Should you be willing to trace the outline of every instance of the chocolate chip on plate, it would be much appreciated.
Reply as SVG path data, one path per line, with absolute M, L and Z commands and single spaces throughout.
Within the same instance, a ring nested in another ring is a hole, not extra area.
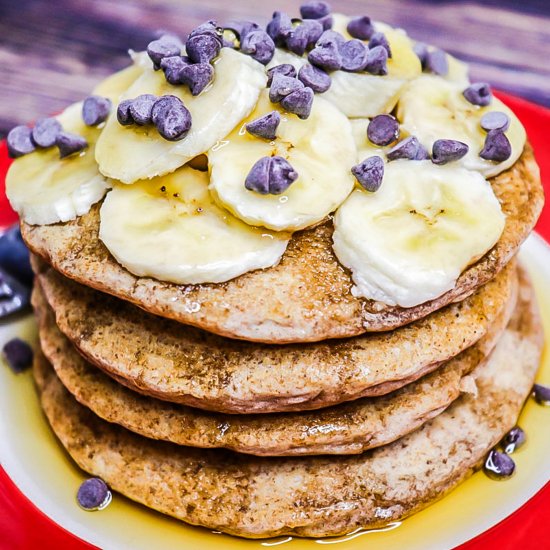
M 296 78 L 296 70 L 293 65 L 289 64 L 280 64 L 268 70 L 267 73 L 268 78 L 267 87 L 271 86 L 273 78 L 275 74 L 280 74 L 287 77 Z
M 447 54 L 444 51 L 437 49 L 428 52 L 426 57 L 425 66 L 426 70 L 432 73 L 443 76 L 447 74 L 449 69 L 448 66 Z
M 308 59 L 310 63 L 323 69 L 329 71 L 339 70 L 342 66 L 342 57 L 340 53 L 339 44 L 335 41 L 326 40 L 321 43 L 318 41 L 314 49 L 309 52 Z M 333 31 L 324 31 L 328 33 Z
M 457 140 L 447 139 L 439 139 L 434 142 L 432 150 L 432 161 L 434 164 L 441 165 L 458 160 L 466 155 L 469 150 L 469 146 L 466 144 Z
M 349 72 L 358 72 L 364 70 L 368 62 L 368 54 L 369 50 L 364 42 L 354 38 L 353 40 L 347 41 L 340 49 L 342 61 L 342 69 Z
M 483 468 L 485 473 L 492 479 L 500 480 L 509 478 L 515 473 L 515 464 L 512 458 L 506 454 L 493 449 L 488 455 Z
M 64 158 L 76 153 L 79 153 L 88 147 L 88 142 L 84 137 L 70 132 L 60 132 L 56 139 L 56 146 L 58 147 L 60 154 L 60 158 Z
M 331 11 L 331 7 L 327 2 L 319 1 L 310 1 L 305 3 L 300 6 L 300 14 L 303 19 L 320 19 L 329 15 Z
M 160 63 L 161 68 L 163 71 L 167 82 L 174 85 L 181 84 L 181 76 L 183 68 L 193 63 L 191 61 L 187 56 L 181 56 L 172 56 L 163 58 Z
M 322 93 L 328 90 L 331 85 L 331 77 L 323 70 L 308 63 L 301 67 L 298 73 L 298 79 L 306 86 L 310 88 L 317 93 Z
M 378 156 L 373 156 L 366 159 L 360 163 L 352 167 L 351 171 L 361 186 L 366 190 L 370 192 L 374 192 L 378 190 L 382 184 L 384 172 L 384 162 L 382 158 Z
M 474 105 L 481 106 L 486 106 L 490 104 L 492 100 L 492 93 L 490 85 L 487 83 L 478 82 L 471 85 L 463 91 L 463 95 L 467 101 Z
M 7 136 L 7 142 L 8 154 L 10 158 L 17 158 L 21 156 L 32 152 L 35 150 L 35 146 L 32 140 L 32 130 L 26 126 L 20 125 L 11 129 Z
M 58 134 L 62 131 L 62 126 L 58 120 L 52 117 L 47 118 L 42 118 L 37 120 L 33 129 L 32 130 L 32 141 L 38 146 L 44 148 L 48 148 L 54 145 Z
M 241 42 L 240 48 L 242 52 L 249 55 L 254 59 L 264 65 L 266 65 L 270 62 L 274 55 L 275 49 L 275 43 L 266 31 L 260 30 L 255 30 L 247 34 Z
M 508 129 L 510 124 L 510 120 L 509 116 L 505 113 L 500 111 L 491 111 L 484 114 L 481 119 L 480 124 L 483 129 L 487 131 L 495 130 L 499 130 L 504 132 Z
M 99 478 L 91 478 L 84 481 L 80 486 L 77 493 L 77 501 L 80 506 L 87 511 L 103 510 L 112 501 L 112 494 L 105 482 Z
M 387 50 L 382 46 L 378 46 L 372 49 L 369 49 L 367 59 L 367 63 L 364 69 L 369 73 L 375 75 L 383 76 L 388 74 L 387 66 L 388 56 Z
M 251 134 L 255 136 L 270 140 L 274 140 L 276 137 L 276 131 L 280 123 L 281 119 L 280 115 L 278 111 L 273 111 L 252 121 L 246 125 L 246 130 Z
M 210 63 L 214 58 L 218 56 L 221 49 L 221 44 L 218 39 L 209 34 L 198 34 L 189 38 L 186 44 L 186 54 L 193 63 Z
M 289 50 L 298 55 L 303 55 L 308 48 L 313 47 L 322 34 L 323 32 L 323 26 L 319 21 L 313 20 L 305 20 L 292 29 L 286 40 L 286 45 Z
M 129 107 L 129 113 L 135 124 L 142 125 L 146 125 L 151 123 L 151 114 L 153 106 L 157 99 L 157 96 L 150 94 L 142 94 L 133 99 Z
M 160 69 L 160 63 L 163 58 L 178 55 L 181 53 L 181 44 L 175 41 L 173 37 L 169 35 L 165 35 L 160 38 L 149 43 L 147 47 L 147 52 L 153 63 L 154 69 L 156 70 Z
M 132 103 L 132 99 L 126 99 L 119 104 L 117 108 L 117 118 L 118 122 L 122 125 L 130 125 L 135 123 L 130 113 L 130 107 Z
M 380 146 L 386 146 L 395 141 L 399 138 L 400 132 L 399 124 L 397 120 L 393 115 L 383 114 L 374 117 L 370 122 L 367 128 L 367 138 L 374 144 Z
M 535 384 L 533 387 L 533 396 L 537 402 L 542 405 L 550 406 L 550 387 L 539 384 Z
M 285 45 L 286 40 L 293 28 L 292 20 L 286 13 L 279 11 L 275 11 L 270 22 L 268 24 L 266 28 L 266 32 L 272 39 L 275 44 L 280 47 Z
M 298 174 L 286 159 L 280 156 L 264 157 L 257 161 L 252 168 L 247 176 L 245 183 L 246 189 L 263 194 L 270 194 L 277 195 L 282 193 L 287 190 L 294 181 L 298 178 Z
M 280 101 L 289 94 L 304 87 L 304 84 L 296 78 L 286 76 L 280 73 L 275 73 L 273 76 L 269 93 L 270 102 L 276 103 Z
M 385 48 L 390 59 L 392 56 L 391 48 L 388 40 L 384 33 L 380 32 L 375 32 L 371 37 L 368 44 L 369 49 L 372 49 L 381 46 Z
M 510 142 L 502 130 L 490 130 L 486 137 L 483 149 L 479 154 L 481 158 L 497 162 L 502 162 L 508 159 L 512 153 L 512 147 Z
M 192 125 L 192 118 L 190 113 L 183 103 L 178 97 L 171 95 L 165 95 L 156 100 L 153 106 L 151 118 L 159 133 L 165 139 L 171 141 L 175 141 L 183 139 L 189 131 Z
M 2 348 L 2 356 L 7 364 L 14 373 L 18 374 L 26 370 L 32 366 L 33 358 L 33 350 L 29 344 L 19 338 L 15 338 L 8 341 Z
M 418 160 L 423 160 L 428 157 L 424 148 L 415 136 L 409 136 L 399 142 L 391 149 L 387 152 L 386 157 L 390 161 L 401 159 Z
M 355 17 L 350 20 L 347 26 L 347 30 L 350 35 L 354 38 L 362 40 L 369 40 L 375 32 L 375 30 L 370 17 L 366 16 L 358 16 L 360 17 Z
M 200 94 L 209 84 L 212 80 L 214 76 L 214 68 L 208 63 L 199 63 L 197 64 L 191 64 L 186 66 L 181 70 L 180 81 L 188 86 L 193 96 Z
M 87 97 L 84 101 L 82 107 L 82 117 L 86 125 L 91 126 L 97 126 L 106 120 L 110 112 L 112 104 L 110 99 L 95 95 Z
M 280 102 L 281 106 L 287 111 L 296 115 L 302 119 L 307 119 L 310 115 L 314 98 L 314 93 L 312 89 L 308 87 L 304 87 L 293 92 L 284 97 Z
M 518 426 L 515 426 L 505 435 L 502 441 L 502 445 L 505 453 L 508 454 L 512 454 L 525 443 L 526 439 L 526 435 L 523 429 Z

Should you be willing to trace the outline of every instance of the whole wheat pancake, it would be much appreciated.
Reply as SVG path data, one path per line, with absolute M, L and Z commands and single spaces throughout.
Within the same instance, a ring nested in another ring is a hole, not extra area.
M 504 333 L 489 361 L 477 374 L 478 397 L 465 394 L 441 414 L 411 434 L 391 444 L 357 456 L 343 457 L 258 458 L 219 450 L 199 450 L 146 439 L 100 419 L 73 398 L 50 369 L 37 359 L 35 363 L 35 374 L 45 412 L 54 431 L 70 455 L 82 469 L 105 480 L 113 489 L 142 504 L 190 523 L 245 537 L 256 538 L 292 534 L 317 537 L 343 534 L 359 528 L 377 528 L 409 515 L 438 499 L 470 475 L 482 462 L 487 453 L 515 423 L 532 386 L 539 363 L 542 344 L 541 324 L 531 291 L 524 289 L 519 314 Z
M 59 379 L 77 400 L 105 420 L 116 423 L 144 436 L 188 446 L 209 448 L 222 447 L 241 452 L 264 456 L 278 456 L 328 454 L 355 454 L 393 441 L 417 428 L 441 412 L 464 391 L 475 387 L 473 378 L 466 376 L 487 359 L 505 327 L 505 315 L 501 316 L 481 340 L 431 374 L 384 397 L 365 398 L 323 410 L 305 413 L 285 413 L 262 415 L 228 415 L 211 413 L 142 396 L 124 387 L 84 360 L 56 326 L 54 316 L 37 286 L 35 290 L 34 302 L 39 322 L 39 332 L 42 351 L 54 368 Z
M 413 381 L 476 342 L 500 319 L 505 327 L 514 306 L 517 283 L 516 267 L 513 262 L 496 278 L 463 302 L 451 305 L 396 331 L 322 343 L 271 346 L 226 339 L 178 323 L 153 316 L 130 304 L 74 283 L 48 268 L 36 277 L 56 317 L 57 325 L 87 359 L 123 384 L 147 395 L 204 409 L 234 413 L 255 413 L 315 409 L 362 397 L 385 394 Z
M 22 225 L 23 237 L 30 248 L 63 274 L 84 284 L 132 302 L 148 311 L 225 336 L 253 341 L 272 343 L 302 342 L 354 336 L 369 331 L 389 330 L 423 317 L 449 303 L 463 299 L 496 275 L 515 253 L 536 222 L 543 205 L 543 193 L 537 165 L 529 145 L 514 166 L 490 181 L 506 215 L 505 229 L 497 245 L 476 263 L 462 273 L 454 289 L 432 301 L 412 308 L 392 307 L 352 296 L 350 273 L 339 264 L 332 250 L 332 221 L 295 234 L 281 262 L 273 268 L 251 272 L 223 284 L 179 285 L 134 276 L 115 261 L 98 237 L 100 204 L 95 206 L 88 214 L 68 223 L 45 226 Z

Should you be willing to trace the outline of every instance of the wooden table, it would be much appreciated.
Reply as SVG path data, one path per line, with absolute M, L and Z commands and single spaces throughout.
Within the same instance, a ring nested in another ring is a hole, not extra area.
M 255 0 L 50 0 L 0 0 L 0 135 L 4 135 L 13 126 L 59 111 L 70 103 L 85 97 L 97 81 L 128 63 L 127 48 L 143 49 L 161 28 L 184 36 L 195 26 L 210 18 L 222 23 L 232 18 L 246 18 L 266 22 L 275 7 L 297 16 L 299 2 L 280 0 L 275 5 Z M 388 23 L 405 27 L 413 38 L 438 45 L 470 63 L 473 80 L 485 80 L 500 88 L 550 107 L 550 0 L 486 0 L 482 1 L 404 0 L 332 0 L 334 9 L 351 14 L 365 14 Z

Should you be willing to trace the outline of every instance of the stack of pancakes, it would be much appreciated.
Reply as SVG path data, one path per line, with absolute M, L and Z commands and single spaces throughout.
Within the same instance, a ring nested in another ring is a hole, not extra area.
M 279 266 L 250 273 L 226 283 L 184 286 L 133 276 L 113 259 L 98 238 L 98 208 L 72 222 L 47 226 L 22 225 L 23 235 L 34 255 L 36 278 L 33 299 L 39 325 L 41 352 L 35 358 L 35 376 L 46 415 L 59 440 L 82 469 L 103 479 L 112 489 L 151 508 L 193 524 L 251 538 L 290 534 L 320 537 L 387 525 L 420 509 L 452 489 L 483 463 L 487 454 L 515 424 L 539 366 L 543 332 L 530 282 L 513 257 L 539 216 L 544 197 L 531 149 L 527 147 L 517 164 L 490 181 L 506 215 L 506 227 L 496 247 L 462 273 L 454 289 L 431 302 L 406 310 L 354 297 L 350 274 L 337 262 L 331 248 L 332 221 L 295 234 Z

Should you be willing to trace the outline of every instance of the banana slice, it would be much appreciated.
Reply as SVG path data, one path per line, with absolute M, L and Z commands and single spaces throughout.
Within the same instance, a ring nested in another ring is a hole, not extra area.
M 488 178 L 496 175 L 513 165 L 522 153 L 526 140 L 526 134 L 523 126 L 511 110 L 495 97 L 487 107 L 479 107 L 471 104 L 463 96 L 464 88 L 436 76 L 424 75 L 408 84 L 402 95 L 398 105 L 397 118 L 402 122 L 402 130 L 417 137 L 430 152 L 436 139 L 456 139 L 469 145 L 469 153 L 459 161 L 468 169 L 478 171 Z M 505 161 L 498 163 L 481 158 L 478 153 L 482 150 L 487 133 L 480 126 L 481 116 L 490 111 L 502 111 L 510 117 L 510 125 L 506 134 L 512 146 L 512 155 Z
M 87 213 L 93 204 L 101 200 L 110 186 L 109 182 L 100 174 L 94 156 L 94 146 L 101 132 L 100 128 L 85 126 L 81 116 L 82 102 L 70 106 L 57 117 L 65 131 L 81 135 L 87 140 L 89 147 L 80 153 L 61 159 L 57 147 L 51 147 L 47 149 L 38 149 L 34 152 L 16 159 L 11 165 L 6 178 L 6 193 L 12 206 L 26 223 L 36 225 L 44 225 L 68 221 Z
M 352 271 L 355 295 L 403 307 L 412 307 L 437 297 L 454 287 L 457 278 L 464 269 L 483 255 L 497 242 L 503 230 L 505 218 L 490 185 L 480 174 L 456 165 L 435 166 L 429 161 L 398 160 L 387 164 L 381 188 L 375 194 L 356 189 L 335 214 L 334 250 L 341 263 Z
M 312 111 L 307 120 L 301 120 L 295 115 L 284 112 L 269 101 L 268 92 L 266 89 L 260 97 L 257 107 L 247 120 L 228 137 L 223 147 L 214 147 L 209 153 L 211 176 L 210 188 L 219 202 L 241 219 L 250 224 L 262 226 L 275 230 L 299 230 L 317 223 L 322 220 L 342 203 L 352 190 L 355 181 L 350 171 L 356 160 L 356 153 L 349 122 L 339 110 L 318 96 L 314 100 Z M 286 159 L 298 173 L 298 179 L 281 195 L 263 195 L 246 189 L 244 183 L 247 175 L 252 167 L 261 157 L 279 155 Z M 281 111 L 281 122 L 277 131 L 277 139 L 271 142 L 250 135 L 245 128 L 245 124 L 274 110 Z
M 366 159 L 373 156 L 380 156 L 385 162 L 386 160 L 385 152 L 392 147 L 390 146 L 384 147 L 373 144 L 367 137 L 367 130 L 370 120 L 366 118 L 359 118 L 355 119 L 350 119 L 353 137 L 357 153 L 356 159 L 357 163 L 361 162 Z
M 124 93 L 143 73 L 146 67 L 146 63 L 145 56 L 148 59 L 146 52 L 141 52 L 133 55 L 132 58 L 133 63 L 129 66 L 111 75 L 97 85 L 92 92 L 93 95 L 98 95 L 103 97 L 107 97 L 116 104 L 118 102 L 120 95 Z
M 223 48 L 215 64 L 214 82 L 199 95 L 193 97 L 186 86 L 173 86 L 166 81 L 162 71 L 154 71 L 152 67 L 147 68 L 142 75 L 124 94 L 123 98 L 133 98 L 141 94 L 165 95 L 172 94 L 184 101 L 192 116 L 192 128 L 183 140 L 175 142 L 164 140 L 153 126 L 120 126 L 115 115 L 110 117 L 98 142 L 96 150 L 96 159 L 103 174 L 129 184 L 136 181 L 169 173 L 206 151 L 227 135 L 255 106 L 261 89 L 265 87 L 267 79 L 263 66 L 248 56 L 228 48 Z
M 100 213 L 100 238 L 119 263 L 136 275 L 181 284 L 220 283 L 252 270 L 271 267 L 279 261 L 286 248 L 289 238 L 288 234 L 275 233 L 250 227 L 213 203 L 208 191 L 208 174 L 185 166 L 169 175 L 139 182 L 131 186 L 116 184 L 103 203 Z

